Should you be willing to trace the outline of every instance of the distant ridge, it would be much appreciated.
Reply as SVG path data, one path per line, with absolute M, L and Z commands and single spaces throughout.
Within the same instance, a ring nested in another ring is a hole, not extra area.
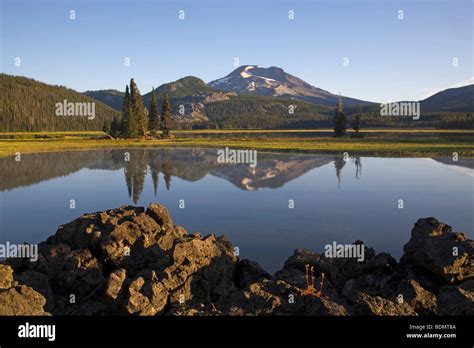
M 447 89 L 439 92 L 421 101 L 421 112 L 474 112 L 474 84 L 470 85 L 454 88 Z

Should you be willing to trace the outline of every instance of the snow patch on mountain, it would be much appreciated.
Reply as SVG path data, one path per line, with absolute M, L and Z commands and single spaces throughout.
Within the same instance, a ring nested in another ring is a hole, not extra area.
M 246 78 L 250 78 L 248 77 L 253 76 L 247 71 L 253 68 L 255 67 L 253 66 L 248 66 L 243 69 L 243 70 L 240 74 L 241 77 Z

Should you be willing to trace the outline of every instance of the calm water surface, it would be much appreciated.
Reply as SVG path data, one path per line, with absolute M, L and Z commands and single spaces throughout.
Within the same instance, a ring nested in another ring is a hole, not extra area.
M 146 206 L 154 201 L 167 206 L 175 223 L 184 227 L 190 232 L 225 234 L 240 251 L 240 257 L 254 259 L 270 272 L 280 268 L 287 257 L 297 248 L 306 248 L 320 253 L 329 242 L 350 243 L 360 239 L 378 252 L 385 251 L 397 258 L 401 256 L 414 222 L 421 217 L 434 216 L 472 237 L 474 228 L 474 159 L 466 159 L 454 163 L 448 158 L 395 158 L 353 157 L 346 160 L 338 156 L 258 153 L 258 166 L 254 170 L 247 165 L 218 164 L 216 149 L 142 149 L 116 150 L 88 151 L 22 155 L 20 163 L 11 158 L 0 158 L 0 242 L 39 242 L 54 234 L 60 224 L 67 223 L 84 213 L 109 209 L 128 204 Z M 69 208 L 71 198 L 77 203 L 75 209 Z M 185 209 L 179 209 L 179 200 L 185 200 Z M 403 200 L 404 209 L 397 208 L 399 199 Z M 125 161 L 124 152 L 130 152 L 130 161 Z M 294 200 L 294 209 L 289 209 L 289 200 Z

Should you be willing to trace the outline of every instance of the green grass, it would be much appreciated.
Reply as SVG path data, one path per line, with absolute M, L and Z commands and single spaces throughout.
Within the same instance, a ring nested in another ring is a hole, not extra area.
M 222 147 L 247 148 L 265 151 L 317 153 L 340 153 L 344 152 L 385 156 L 391 155 L 408 156 L 450 156 L 454 151 L 463 156 L 474 156 L 474 137 L 438 136 L 425 137 L 421 136 L 404 138 L 401 134 L 398 138 L 351 138 L 336 139 L 331 137 L 299 137 L 297 133 L 302 132 L 318 132 L 331 130 L 295 130 L 275 131 L 263 130 L 238 131 L 226 130 L 222 131 L 214 130 L 212 131 L 180 131 L 172 132 L 177 135 L 174 139 L 154 140 L 96 139 L 103 132 L 56 132 L 34 133 L 7 133 L 20 136 L 8 139 L 4 138 L 0 139 L 0 157 L 12 155 L 18 152 L 23 153 L 110 148 L 148 147 Z M 421 132 L 452 133 L 474 133 L 473 131 L 455 130 L 416 130 Z M 222 138 L 208 137 L 202 137 L 206 132 L 216 134 L 227 134 Z M 273 136 L 269 137 L 267 133 L 286 133 L 286 137 Z M 414 132 L 415 130 L 390 130 L 390 133 Z M 377 132 L 381 130 L 364 130 L 364 133 Z M 187 133 L 188 137 L 178 137 L 183 133 Z M 193 133 L 200 136 L 192 137 Z M 257 136 L 262 133 L 262 137 Z
M 333 132 L 333 128 L 321 128 L 317 129 L 278 129 L 274 130 L 268 129 L 241 129 L 209 130 L 205 129 L 201 130 L 177 130 L 173 133 L 180 134 L 235 134 L 248 133 L 252 134 L 281 133 L 329 133 Z M 379 128 L 373 128 L 369 129 L 364 129 L 360 131 L 363 133 L 408 133 L 406 134 L 415 133 L 437 133 L 441 134 L 445 133 L 474 134 L 474 129 L 436 129 L 432 128 L 416 129 L 409 128 L 405 129 Z M 347 129 L 348 134 L 353 133 L 353 130 Z

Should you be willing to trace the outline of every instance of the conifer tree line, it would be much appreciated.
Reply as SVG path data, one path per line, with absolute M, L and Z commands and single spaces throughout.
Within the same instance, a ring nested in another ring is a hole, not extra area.
M 136 83 L 132 77 L 129 85 L 126 85 L 125 93 L 122 110 L 122 117 L 120 121 L 115 117 L 112 121 L 109 132 L 111 136 L 125 138 L 141 138 L 147 136 L 157 136 L 160 130 L 165 138 L 170 135 L 172 121 L 171 110 L 171 105 L 167 94 L 165 94 L 163 100 L 161 118 L 158 109 L 157 96 L 153 87 L 149 109 L 145 108 L 140 92 Z M 104 132 L 108 129 L 104 124 Z

